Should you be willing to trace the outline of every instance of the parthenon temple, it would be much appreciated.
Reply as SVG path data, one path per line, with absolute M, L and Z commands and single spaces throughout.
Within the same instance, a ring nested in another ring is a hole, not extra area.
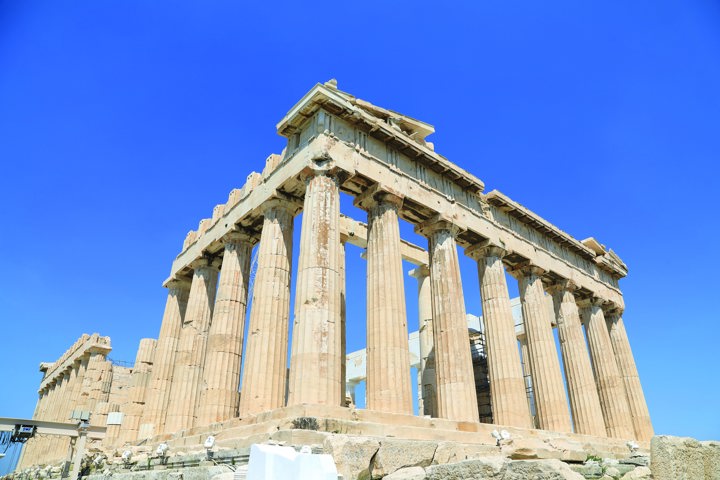
M 421 439 L 443 436 L 467 442 L 488 442 L 488 429 L 502 426 L 518 437 L 552 435 L 623 448 L 626 441 L 649 442 L 653 429 L 624 323 L 624 300 L 618 281 L 627 275 L 627 267 L 617 255 L 593 238 L 579 241 L 497 190 L 486 192 L 484 182 L 434 151 L 431 125 L 359 99 L 338 89 L 335 81 L 315 85 L 276 126 L 288 144 L 281 154 L 269 155 L 262 173 L 254 173 L 187 236 L 166 280 L 167 301 L 157 340 L 142 339 L 133 368 L 115 366 L 108 360 L 109 338 L 86 334 L 56 362 L 40 365 L 44 375 L 34 418 L 62 421 L 75 409 L 92 411 L 91 423 L 108 426 L 106 446 L 136 445 L 142 442 L 192 442 L 212 432 L 221 443 L 268 433 L 270 423 L 304 416 L 324 420 L 327 430 Z M 363 352 L 346 352 L 346 335 L 353 331 L 346 310 L 347 280 L 367 282 L 366 345 Z M 57 440 L 36 437 L 28 442 L 21 462 L 25 467 L 65 457 L 67 445 Z M 463 253 L 477 264 L 479 291 L 464 290 L 459 264 Z M 346 244 L 364 249 L 366 276 L 346 272 Z M 340 212 L 340 193 L 354 197 L 354 206 L 367 212 L 367 219 L 354 219 Z M 407 301 L 418 301 L 419 331 L 409 338 Z M 401 238 L 400 220 L 411 224 L 428 245 L 418 245 Z M 365 381 L 364 409 L 355 406 L 353 385 Z M 466 312 L 465 297 L 479 297 L 483 312 Z M 293 245 L 295 216 L 302 214 L 299 246 Z M 516 280 L 520 298 L 510 300 L 508 279 Z M 417 291 L 404 291 L 408 273 L 417 280 Z M 412 367 L 417 369 L 417 389 L 413 389 Z M 299 260 L 293 265 L 293 248 L 299 248 Z M 402 262 L 416 266 L 409 273 Z

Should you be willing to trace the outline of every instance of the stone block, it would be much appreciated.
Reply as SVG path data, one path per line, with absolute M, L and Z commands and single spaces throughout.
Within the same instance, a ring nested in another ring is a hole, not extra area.
M 482 445 L 461 444 L 453 442 L 440 442 L 437 447 L 433 460 L 433 464 L 439 464 L 456 463 L 461 461 L 481 459 L 491 456 L 495 456 L 499 455 L 499 448 L 494 446 Z
M 381 440 L 379 449 L 372 463 L 372 469 L 371 471 L 373 479 L 380 479 L 402 468 L 418 466 L 423 467 L 429 466 L 432 462 L 438 445 L 436 442 L 416 441 L 412 441 L 393 439 Z
M 720 480 L 720 442 L 714 441 L 701 442 L 703 450 L 705 475 L 705 480 Z
M 705 478 L 705 468 L 703 454 L 703 448 L 699 441 L 685 437 L 655 436 L 651 442 L 651 470 L 655 480 L 700 480 Z
M 642 466 L 636 468 L 622 476 L 620 480 L 647 480 L 655 478 L 657 479 L 657 477 L 653 477 L 651 470 L 648 467 Z M 695 477 L 681 477 L 684 478 L 697 478 Z M 696 480 L 700 480 L 701 476 Z
M 545 460 L 515 461 L 509 462 L 505 473 L 502 480 L 525 480 L 529 479 L 542 480 L 585 480 L 585 477 L 574 471 L 565 463 L 560 460 Z
M 443 465 L 434 465 L 426 468 L 426 480 L 483 480 L 502 479 L 506 468 L 506 461 L 498 456 L 493 458 L 473 460 Z
M 424 480 L 426 477 L 426 473 L 424 468 L 420 467 L 409 467 L 407 468 L 403 468 L 385 477 L 384 476 L 384 480 Z
M 371 461 L 380 448 L 380 443 L 375 439 L 364 437 L 330 436 L 325 439 L 323 446 L 324 452 L 331 455 L 334 459 L 339 473 L 347 480 L 355 479 L 364 480 L 370 479 L 370 469 Z

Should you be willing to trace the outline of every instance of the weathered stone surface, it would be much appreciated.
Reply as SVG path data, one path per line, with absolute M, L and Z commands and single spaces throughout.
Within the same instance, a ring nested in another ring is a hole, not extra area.
M 370 468 L 371 462 L 380 447 L 380 443 L 375 439 L 364 437 L 332 436 L 326 439 L 323 445 L 324 452 L 333 456 L 339 474 L 343 475 L 345 480 L 356 479 L 366 480 L 370 478 Z
M 632 455 L 632 456 L 620 460 L 620 463 L 628 465 L 639 466 L 648 466 L 650 462 L 649 461 L 649 457 L 645 455 Z
M 720 442 L 716 441 L 701 442 L 703 450 L 705 474 L 705 480 L 720 480 Z
M 425 467 L 430 465 L 433 460 L 437 446 L 437 442 L 426 442 L 398 440 L 391 439 L 382 441 L 379 449 L 373 460 L 371 473 L 373 479 L 378 479 L 390 474 L 402 468 L 417 466 Z
M 384 476 L 384 480 L 424 480 L 426 477 L 426 473 L 424 468 L 420 467 L 409 467 L 407 468 L 403 468 L 385 477 Z
M 440 464 L 455 463 L 468 460 L 483 459 L 490 457 L 500 455 L 499 447 L 484 445 L 460 444 L 453 442 L 440 442 L 437 447 L 433 460 L 433 464 Z
M 651 442 L 651 469 L 655 480 L 700 480 L 705 478 L 705 470 L 702 445 L 695 439 L 685 437 L 655 436 Z
M 584 478 L 589 479 L 594 479 L 603 477 L 604 469 L 602 465 L 595 461 L 589 461 L 584 464 L 580 465 L 571 465 L 570 468 L 577 473 L 581 474 Z
M 620 478 L 623 480 L 641 480 L 650 479 L 654 478 L 651 471 L 648 467 L 641 466 L 627 473 Z M 693 478 L 698 480 L 702 477 L 682 477 L 683 478 Z M 680 477 L 673 477 L 679 479 Z
M 505 475 L 501 478 L 504 480 L 525 480 L 529 479 L 540 480 L 585 480 L 582 475 L 575 472 L 565 463 L 558 460 L 541 460 L 537 461 L 513 461 L 508 463 Z
M 426 469 L 427 475 L 427 480 L 472 480 L 501 479 L 506 467 L 505 460 L 499 457 L 492 458 L 466 461 L 452 464 L 430 466 Z

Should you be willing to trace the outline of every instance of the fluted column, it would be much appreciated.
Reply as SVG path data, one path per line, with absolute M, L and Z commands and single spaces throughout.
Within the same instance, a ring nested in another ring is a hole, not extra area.
M 250 314 L 248 335 L 239 412 L 241 417 L 283 407 L 285 402 L 292 264 L 293 223 L 296 210 L 294 206 L 279 200 L 271 200 L 265 207 L 262 233 L 258 249 L 258 265 L 253 288 L 252 306 Z
M 518 279 L 525 331 L 528 343 L 528 351 L 538 422 L 541 429 L 562 432 L 572 432 L 570 418 L 560 365 L 551 324 L 550 312 L 543 288 L 541 277 L 544 271 L 532 265 L 524 264 L 513 269 L 511 273 Z
M 126 403 L 122 405 L 120 410 L 123 414 L 122 426 L 118 436 L 118 444 L 122 445 L 126 442 L 135 442 L 138 438 L 138 432 L 143 410 L 146 402 L 148 387 L 153 365 L 157 344 L 156 339 L 141 339 L 139 344 L 131 376 L 131 382 Z
M 339 260 L 338 261 L 340 276 L 340 311 L 341 323 L 340 327 L 341 331 L 341 398 L 342 406 L 346 406 L 348 402 L 347 381 L 347 345 L 346 332 L 346 296 L 347 292 L 346 283 L 346 243 L 341 241 L 338 251 Z
M 176 362 L 175 357 L 183 321 L 186 312 L 190 288 L 190 282 L 183 280 L 174 280 L 168 283 L 168 296 L 155 352 L 154 361 L 147 391 L 147 396 L 138 432 L 138 438 L 149 438 L 157 434 L 165 432 L 165 421 L 174 371 Z
M 537 418 L 537 414 L 532 383 L 532 376 L 529 363 L 529 352 L 527 338 L 523 331 L 522 335 L 518 336 L 518 341 L 520 345 L 521 359 L 521 363 L 524 379 L 524 384 L 526 392 L 526 399 L 531 417 L 531 422 L 532 428 L 539 428 Z
M 342 339 L 341 326 L 339 255 L 340 240 L 339 219 L 340 205 L 338 180 L 321 172 L 315 172 L 308 177 L 304 203 L 297 285 L 289 381 L 288 406 L 306 403 L 338 406 L 342 404 L 341 392 L 345 387 L 341 385 L 342 369 L 341 347 Z
M 585 325 L 594 374 L 595 378 L 608 436 L 616 438 L 627 439 L 634 438 L 634 434 L 631 417 L 624 384 L 619 372 L 603 311 L 601 307 L 603 301 L 596 298 L 580 301 L 582 319 Z
M 419 414 L 437 418 L 436 383 L 435 358 L 433 334 L 432 305 L 432 297 L 429 266 L 423 265 L 411 271 L 410 275 L 417 279 L 418 287 L 419 342 L 420 346 L 420 368 L 418 372 L 419 406 Z
M 624 383 L 636 438 L 642 441 L 650 441 L 654 434 L 654 431 L 634 358 L 621 313 L 614 311 L 607 316 L 607 321 L 610 337 L 619 371 Z
M 493 418 L 495 424 L 527 428 L 532 428 L 532 421 L 528 405 L 520 357 L 510 302 L 504 266 L 502 261 L 505 251 L 497 246 L 482 245 L 466 250 L 466 254 L 478 261 L 478 267 L 487 352 L 488 370 Z
M 252 237 L 243 232 L 233 232 L 224 237 L 225 245 L 218 290 L 210 329 L 203 373 L 203 386 L 198 407 L 198 417 L 196 425 L 202 426 L 234 418 L 237 414 L 239 402 L 239 387 L 242 352 L 252 251 L 254 241 Z
M 187 310 L 182 327 L 175 357 L 176 366 L 173 377 L 165 430 L 169 433 L 187 429 L 194 425 L 199 396 L 209 328 L 215 300 L 218 274 L 218 266 L 215 260 L 204 259 L 194 262 L 194 272 L 188 302 Z
M 366 403 L 367 409 L 392 413 L 413 414 L 412 390 L 410 376 L 407 320 L 398 213 L 403 201 L 400 196 L 380 191 L 371 190 L 369 194 L 358 198 L 355 204 L 368 210 L 367 271 L 367 351 Z
M 430 277 L 432 293 L 433 340 L 434 338 L 438 412 L 438 416 L 449 420 L 479 422 L 479 416 L 468 330 L 456 242 L 458 227 L 447 221 L 433 219 L 418 227 L 418 231 L 428 238 L 430 261 Z
M 582 329 L 582 324 L 577 304 L 573 293 L 577 288 L 572 282 L 563 281 L 550 288 L 553 298 L 555 314 L 560 344 L 575 432 L 588 435 L 603 436 L 607 435 L 604 421 L 586 342 Z

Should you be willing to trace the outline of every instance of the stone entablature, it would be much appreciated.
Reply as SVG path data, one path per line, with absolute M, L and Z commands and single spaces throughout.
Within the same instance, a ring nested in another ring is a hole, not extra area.
M 55 362 L 51 364 L 47 363 L 41 363 L 41 372 L 44 366 L 53 365 L 49 368 L 46 368 L 44 377 L 39 387 L 39 391 L 43 391 L 47 389 L 50 384 L 56 381 L 60 375 L 69 370 L 83 357 L 92 353 L 99 353 L 105 355 L 112 350 L 110 343 L 110 337 L 103 337 L 96 333 L 91 335 L 85 334 L 81 337 Z
M 187 275 L 190 264 L 204 254 L 221 253 L 222 237 L 237 226 L 260 234 L 263 203 L 273 197 L 285 195 L 300 200 L 305 189 L 299 179 L 301 172 L 314 162 L 332 162 L 339 175 L 342 190 L 356 196 L 373 184 L 391 185 L 394 190 L 403 192 L 404 203 L 399 216 L 417 225 L 437 215 L 449 220 L 459 227 L 458 244 L 466 248 L 484 241 L 504 247 L 510 253 L 504 260 L 510 265 L 530 260 L 547 272 L 543 281 L 561 278 L 571 280 L 587 295 L 593 294 L 623 309 L 624 303 L 616 281 L 628 272 L 617 256 L 604 250 L 600 254 L 495 190 L 483 195 L 484 183 L 448 161 L 429 148 L 422 135 L 434 131 L 428 125 L 368 104 L 326 85 L 318 85 L 278 124 L 278 132 L 288 137 L 288 146 L 283 156 L 272 155 L 263 174 L 252 173 L 239 195 L 235 189 L 219 217 L 217 208 L 213 219 L 203 220 L 198 232 L 191 232 L 183 250 L 174 262 L 169 280 Z M 374 117 L 381 110 L 387 118 Z

